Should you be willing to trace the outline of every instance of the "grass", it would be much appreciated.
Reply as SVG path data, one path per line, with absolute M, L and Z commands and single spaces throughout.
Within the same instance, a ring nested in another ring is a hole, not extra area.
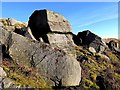
M 37 72 L 35 69 L 27 67 L 28 66 L 21 65 L 17 65 L 17 64 L 6 61 L 3 61 L 3 66 L 2 66 L 5 71 L 7 74 L 7 78 L 9 78 L 13 81 L 15 85 L 25 86 L 29 86 L 35 88 L 50 88 L 50 90 L 52 89 L 49 85 L 44 79 L 41 75 L 40 77 L 40 74 L 36 74 Z
M 104 79 L 105 77 L 106 87 L 107 85 L 107 90 L 120 90 L 120 72 L 119 74 L 120 70 L 119 72 L 120 68 L 119 70 L 120 66 L 120 57 L 119 57 L 115 54 L 110 51 L 105 51 L 104 54 L 105 55 L 110 59 L 108 59 L 104 56 L 97 54 L 94 55 L 96 56 L 90 55 L 88 54 L 90 53 L 87 49 L 83 49 L 82 47 L 76 47 L 76 52 L 77 56 L 87 56 L 88 60 L 88 62 L 86 63 L 80 63 L 80 64 L 82 68 L 82 78 L 81 87 L 82 85 L 85 90 L 87 89 L 88 90 L 99 90 L 99 86 L 96 85 L 95 80 L 96 82 L 96 77 L 99 75 L 103 77 Z M 116 72 L 113 70 L 117 70 Z M 98 57 L 100 58 L 95 58 Z M 116 88 L 117 87 L 119 88 Z

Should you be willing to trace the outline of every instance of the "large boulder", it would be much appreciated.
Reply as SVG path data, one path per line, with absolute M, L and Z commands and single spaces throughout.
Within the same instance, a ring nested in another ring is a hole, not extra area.
M 10 57 L 16 62 L 19 64 L 28 65 L 30 67 L 37 68 L 42 75 L 48 80 L 51 86 L 59 85 L 64 86 L 72 86 L 79 85 L 79 83 L 81 79 L 81 68 L 78 61 L 73 57 L 69 55 L 59 48 L 51 45 L 40 42 L 34 41 L 31 39 L 29 39 L 13 32 L 8 31 L 3 29 L 0 29 L 0 34 L 3 36 L 0 39 L 1 43 L 5 45 L 8 48 Z
M 97 52 L 103 52 L 105 48 L 105 44 L 103 43 L 102 38 L 96 35 L 90 31 L 89 30 L 85 30 L 87 31 L 79 32 L 77 35 L 77 37 L 82 40 L 82 45 L 87 47 L 90 48 L 88 47 L 93 47 L 96 51 Z
M 71 27 L 70 23 L 64 18 L 65 17 L 61 15 L 52 11 L 48 10 L 36 10 L 36 12 L 35 10 L 31 16 L 30 16 L 28 24 L 28 28 L 29 26 L 31 30 L 34 37 L 38 40 L 40 40 L 41 37 L 43 40 L 43 42 L 49 43 L 51 44 L 53 43 L 56 44 L 54 43 L 59 44 L 70 44 L 74 45 L 74 43 L 72 39 L 73 37 L 71 31 L 72 30 Z

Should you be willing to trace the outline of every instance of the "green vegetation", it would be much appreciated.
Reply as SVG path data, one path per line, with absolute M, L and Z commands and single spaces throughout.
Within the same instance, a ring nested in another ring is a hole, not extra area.
M 21 28 L 26 27 L 26 24 L 24 23 L 17 23 L 13 26 L 16 28 Z
M 89 51 L 85 49 L 84 49 L 81 47 L 74 47 L 76 48 L 76 52 L 77 56 L 85 56 L 89 59 L 88 60 L 86 63 L 80 63 L 82 68 L 82 78 L 81 87 L 82 87 L 86 90 L 86 89 L 89 90 L 99 90 L 99 86 L 96 85 L 96 77 L 99 75 L 103 77 L 105 81 L 105 85 L 107 89 L 108 90 L 120 90 L 120 85 L 119 87 L 120 83 L 120 57 L 116 56 L 118 55 L 111 52 L 112 51 L 107 51 L 107 50 L 103 53 L 105 54 L 99 55 L 101 54 L 95 54 L 95 56 L 91 55 Z
M 83 85 L 85 89 L 94 90 L 98 90 L 99 88 L 94 81 L 93 83 L 92 81 L 88 79 L 84 79 L 84 85 Z
M 10 25 L 8 21 L 6 20 L 8 19 L 0 19 L 0 23 L 1 21 L 4 25 L 5 26 L 9 26 Z
M 51 90 L 51 88 L 48 84 L 43 78 L 43 77 L 38 74 L 37 75 L 37 71 L 35 69 L 31 68 L 28 67 L 23 65 L 19 65 L 6 61 L 4 61 L 3 64 L 3 66 L 2 66 L 5 71 L 6 71 L 7 75 L 7 77 L 11 79 L 14 83 L 16 85 L 25 86 L 29 86 L 35 88 L 49 88 Z

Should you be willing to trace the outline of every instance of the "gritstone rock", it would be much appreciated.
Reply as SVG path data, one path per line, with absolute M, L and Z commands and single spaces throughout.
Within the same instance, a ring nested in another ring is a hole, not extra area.
M 17 34 L 13 32 L 10 32 L 6 30 L 2 29 L 0 29 L 0 31 L 2 35 L 2 39 L 0 39 L 1 42 L 8 47 L 9 45 L 9 53 L 12 59 L 16 61 L 19 64 L 24 64 L 29 66 L 32 67 L 39 69 L 39 72 L 49 81 L 51 86 L 59 85 L 64 86 L 72 86 L 79 85 L 79 83 L 81 79 L 81 68 L 78 61 L 73 57 L 69 55 L 62 50 L 57 47 L 48 45 L 48 44 L 33 41 L 33 40 L 27 38 Z
M 104 47 L 105 45 L 100 37 L 96 35 L 88 30 L 81 32 L 78 33 L 77 37 L 81 39 L 82 39 L 82 44 L 83 46 L 87 46 L 89 49 L 89 47 L 93 47 L 96 51 L 97 52 L 103 52 L 104 51 Z
M 108 47 L 111 48 L 109 49 L 120 54 L 120 51 L 118 42 L 117 42 L 113 40 L 112 40 L 108 43 Z
M 34 37 L 38 40 L 40 40 L 39 38 L 41 37 L 42 38 L 44 42 L 52 44 L 52 43 L 61 44 L 74 44 L 73 40 L 72 39 L 73 37 L 72 36 L 71 29 L 72 31 L 70 24 L 64 17 L 64 16 L 61 15 L 52 11 L 48 10 L 36 10 L 36 12 L 35 10 L 31 16 L 30 16 L 29 20 L 28 25 L 30 28 Z M 62 39 L 62 43 L 61 41 Z

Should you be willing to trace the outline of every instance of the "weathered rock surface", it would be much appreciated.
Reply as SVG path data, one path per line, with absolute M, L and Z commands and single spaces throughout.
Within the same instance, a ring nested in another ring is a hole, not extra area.
M 33 37 L 34 35 L 33 40 L 35 36 L 35 40 L 36 38 L 39 42 L 40 41 L 53 45 L 53 44 L 57 46 L 63 50 L 68 53 L 69 52 L 71 56 L 73 54 L 73 57 L 75 53 L 72 52 L 75 50 L 71 51 L 69 51 L 71 50 L 66 48 L 68 48 L 75 49 L 73 48 L 75 45 L 73 39 L 74 38 L 72 33 L 71 30 L 72 30 L 70 24 L 64 17 L 64 16 L 61 15 L 52 11 L 48 10 L 36 10 L 36 12 L 35 10 L 31 16 L 30 16 L 28 24 L 28 28 L 29 26 L 31 30 L 33 35 Z
M 67 34 L 61 34 L 53 33 L 49 33 L 48 35 L 47 33 L 49 43 L 52 44 L 58 44 L 71 45 L 69 44 L 74 45 L 73 41 L 72 40 L 72 35 L 70 34 L 65 33 Z
M 18 29 L 25 27 L 27 27 L 27 23 L 24 23 L 16 20 L 12 18 L 1 18 L 0 21 L 0 26 L 4 27 L 6 30 L 13 31 L 17 28 L 20 28 Z
M 93 47 L 89 47 L 89 50 L 93 55 L 97 52 L 96 51 Z
M 46 10 L 47 14 L 47 17 L 48 23 L 52 32 L 55 32 L 53 31 L 58 32 L 71 32 L 72 29 L 70 24 L 65 17 L 59 14 L 49 10 Z
M 9 25 L 12 26 L 16 24 L 17 22 L 18 24 L 18 21 L 12 18 L 8 18 Z
M 77 37 L 81 39 L 82 39 L 82 44 L 83 46 L 92 47 L 97 51 L 95 52 L 103 52 L 105 48 L 104 49 L 105 45 L 100 37 L 96 35 L 88 30 L 85 31 L 81 32 L 80 31 L 77 35 Z
M 42 38 L 44 42 L 52 44 L 53 43 L 60 44 L 58 43 L 62 44 L 60 43 L 65 44 L 72 44 L 74 45 L 72 38 L 73 38 L 71 31 L 71 27 L 69 22 L 61 15 L 52 11 L 48 10 L 36 10 L 36 12 L 35 10 L 31 16 L 30 16 L 29 20 L 28 25 L 30 28 L 34 37 L 35 37 L 38 41 L 40 37 Z
M 120 53 L 120 51 L 118 42 L 117 42 L 113 40 L 112 40 L 108 43 L 108 47 L 113 51 L 118 52 Z
M 6 47 L 9 47 L 9 53 L 12 58 L 19 64 L 23 64 L 27 65 L 31 67 L 35 67 L 35 68 L 39 69 L 40 73 L 42 73 L 44 77 L 45 76 L 52 86 L 59 85 L 66 86 L 70 86 L 79 85 L 79 83 L 81 79 L 81 68 L 78 61 L 73 57 L 72 57 L 66 53 L 62 50 L 56 47 L 48 45 L 43 43 L 35 42 L 29 39 L 17 34 L 13 32 L 5 31 L 7 30 L 0 29 L 0 31 L 2 35 L 2 39 L 0 39 L 1 43 L 6 45 Z
M 6 75 L 7 75 L 5 71 L 4 71 L 2 67 L 0 67 L 0 89 L 3 89 L 3 81 Z
M 0 67 L 0 78 L 3 77 L 7 76 L 6 75 L 6 72 L 4 71 L 2 67 Z

